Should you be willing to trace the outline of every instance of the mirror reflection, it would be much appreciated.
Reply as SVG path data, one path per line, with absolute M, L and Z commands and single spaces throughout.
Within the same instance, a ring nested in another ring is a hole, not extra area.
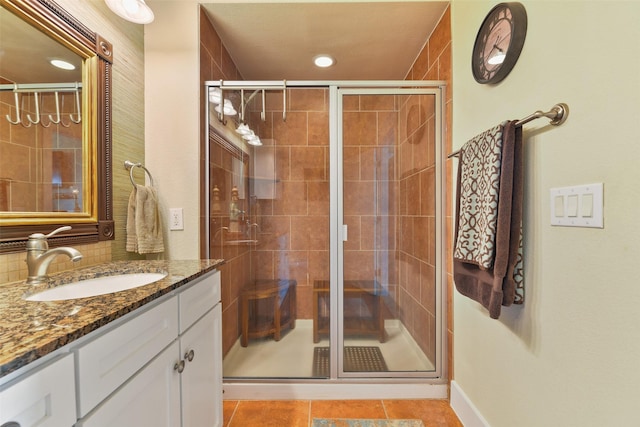
M 83 96 L 82 91 L 83 57 L 24 21 L 5 8 L 0 7 L 0 212 L 62 212 L 85 213 L 89 211 L 88 202 L 90 189 L 87 183 L 90 150 L 83 137 Z

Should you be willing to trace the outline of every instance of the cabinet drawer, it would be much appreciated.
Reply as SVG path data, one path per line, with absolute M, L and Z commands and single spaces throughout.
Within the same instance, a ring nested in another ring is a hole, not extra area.
M 10 421 L 17 422 L 22 427 L 36 426 L 41 427 L 49 427 L 72 426 L 76 419 L 73 356 L 69 354 L 62 358 L 44 366 L 44 367 L 17 379 L 0 389 L 0 425 Z
M 220 272 L 216 271 L 207 274 L 200 278 L 197 283 L 179 294 L 180 333 L 184 332 L 194 323 L 215 305 L 220 301 Z
M 79 412 L 80 417 L 84 417 L 89 411 L 116 389 L 160 352 L 177 337 L 178 333 L 177 297 L 174 297 L 143 313 L 75 350 L 76 356 L 78 378 Z

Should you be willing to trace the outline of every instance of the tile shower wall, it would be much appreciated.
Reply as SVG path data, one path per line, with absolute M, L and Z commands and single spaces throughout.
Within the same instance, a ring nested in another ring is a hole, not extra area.
M 349 241 L 345 243 L 344 280 L 354 280 L 374 277 L 389 291 L 385 301 L 385 318 L 399 320 L 430 360 L 435 360 L 435 178 L 434 100 L 432 96 L 349 95 L 344 98 L 343 118 L 344 136 L 343 156 L 344 160 L 345 223 L 349 226 Z
M 215 259 L 224 259 L 226 264 L 219 268 L 221 272 L 222 301 L 223 305 L 223 319 L 227 319 L 229 325 L 223 325 L 224 355 L 233 344 L 238 336 L 238 319 L 239 293 L 245 285 L 253 280 L 253 271 L 250 267 L 251 263 L 251 245 L 236 245 L 225 243 L 231 240 L 245 239 L 244 234 L 245 228 L 242 222 L 237 223 L 243 233 L 230 233 L 230 208 L 232 187 L 241 180 L 248 184 L 248 174 L 241 175 L 246 169 L 238 168 L 238 150 L 227 150 L 213 138 L 210 142 L 210 180 L 212 187 L 211 192 L 218 191 L 216 196 L 211 195 L 210 234 L 211 232 L 210 256 Z M 237 204 L 237 208 L 244 212 L 248 212 L 248 189 L 242 192 Z
M 388 292 L 385 298 L 385 318 L 397 318 L 399 274 L 398 266 L 398 211 L 399 189 L 397 177 L 399 101 L 395 95 L 380 96 L 374 95 L 348 95 L 343 98 L 343 132 L 344 220 L 348 227 L 349 239 L 344 245 L 344 280 L 369 280 L 375 278 Z
M 345 280 L 377 277 L 390 291 L 385 305 L 387 318 L 399 318 L 428 356 L 434 358 L 435 311 L 434 250 L 435 216 L 434 199 L 434 120 L 433 99 L 415 97 L 371 96 L 347 96 L 344 102 L 344 166 L 345 222 L 349 227 L 349 239 L 345 244 Z M 289 89 L 286 123 L 282 119 L 281 94 L 271 94 L 266 101 L 266 121 L 262 122 L 257 112 L 250 114 L 252 125 L 266 145 L 259 150 L 273 150 L 275 162 L 275 199 L 258 199 L 260 214 L 259 244 L 252 253 L 252 266 L 257 278 L 294 279 L 298 282 L 298 319 L 312 318 L 312 286 L 314 280 L 329 277 L 329 186 L 327 89 Z M 371 236 L 381 236 L 383 227 L 390 242 L 373 241 Z
M 226 208 L 213 212 L 201 212 L 200 229 L 204 230 L 205 223 L 211 216 L 211 257 L 225 259 L 225 264 L 220 267 L 221 274 L 223 342 L 223 354 L 227 353 L 239 336 L 239 310 L 238 297 L 243 286 L 251 280 L 250 269 L 250 246 L 221 246 L 221 234 L 214 235 L 223 226 L 228 225 L 228 204 L 231 189 L 226 186 L 221 189 L 221 205 Z M 236 67 L 204 10 L 200 7 L 200 65 L 201 99 L 206 100 L 204 81 L 219 80 L 237 80 L 241 79 Z M 212 180 L 219 182 L 231 182 L 226 178 L 233 173 L 231 166 L 232 157 L 219 148 L 215 148 L 214 144 L 209 166 L 212 173 Z M 205 171 L 205 144 L 210 144 L 207 130 L 202 126 L 200 138 L 201 142 L 201 171 Z M 201 123 L 205 123 L 205 104 L 201 102 L 200 110 Z M 207 239 L 201 238 L 201 254 L 205 254 Z M 205 192 L 214 190 L 202 187 L 200 199 L 205 200 Z M 246 211 L 246 197 L 241 200 Z M 218 122 L 213 126 L 221 126 Z M 204 182 L 203 176 L 200 182 Z
M 451 16 L 450 7 L 448 7 L 406 76 L 407 80 L 441 80 L 446 82 L 445 101 L 445 127 L 443 131 L 444 145 L 443 149 L 445 153 L 451 152 L 452 142 L 451 130 L 452 126 L 452 95 L 453 91 L 452 78 L 451 31 Z M 453 218 L 452 208 L 453 204 L 452 197 L 454 160 L 449 158 L 446 162 L 446 181 L 443 187 L 445 208 L 446 228 L 444 237 L 446 249 L 445 258 L 447 262 L 446 266 L 447 276 L 447 303 L 446 307 L 447 319 L 447 370 L 449 379 L 453 378 L 453 316 L 452 295 L 454 291 L 452 272 L 452 242 L 453 228 L 452 224 Z
M 312 319 L 312 292 L 313 280 L 329 279 L 329 136 L 328 89 L 300 89 L 287 89 L 287 109 L 285 122 L 282 113 L 283 102 L 281 91 L 271 92 L 266 99 L 266 121 L 260 120 L 261 101 L 252 105 L 250 116 L 251 126 L 261 138 L 264 145 L 255 151 L 268 154 L 263 158 L 274 159 L 271 196 L 260 195 L 256 202 L 260 214 L 257 220 L 260 227 L 259 243 L 252 255 L 252 268 L 257 279 L 293 279 L 297 281 L 297 318 L 302 319 Z
M 436 318 L 435 312 L 436 272 L 435 252 L 436 248 L 435 239 L 435 115 L 433 96 L 429 95 L 400 97 L 398 164 L 399 199 L 398 236 L 399 246 L 398 255 L 400 282 L 397 298 L 400 318 L 403 324 L 424 352 L 431 360 L 435 360 Z

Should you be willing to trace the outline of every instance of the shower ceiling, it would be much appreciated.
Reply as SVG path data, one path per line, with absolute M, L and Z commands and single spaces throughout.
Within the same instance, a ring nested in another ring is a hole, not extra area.
M 207 3 L 203 5 L 227 49 L 245 80 L 402 80 L 447 8 L 448 2 L 438 1 L 370 2 L 329 2 L 247 3 L 241 0 L 230 3 Z M 313 58 L 319 54 L 328 54 L 336 58 L 336 65 L 328 68 L 318 68 L 313 65 Z

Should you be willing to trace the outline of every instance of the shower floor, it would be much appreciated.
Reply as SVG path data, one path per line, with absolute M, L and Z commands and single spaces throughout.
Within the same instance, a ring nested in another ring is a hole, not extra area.
M 329 346 L 329 339 L 322 339 L 317 343 L 313 344 L 313 328 L 311 320 L 302 319 L 296 321 L 296 328 L 284 334 L 281 340 L 277 342 L 270 338 L 250 340 L 248 347 L 241 347 L 239 338 L 223 360 L 223 375 L 227 378 L 312 378 L 314 347 Z M 391 321 L 384 324 L 388 339 L 382 344 L 376 339 L 345 339 L 345 346 L 379 346 L 390 373 L 396 371 L 434 371 L 434 365 L 422 352 L 416 343 L 399 323 Z

